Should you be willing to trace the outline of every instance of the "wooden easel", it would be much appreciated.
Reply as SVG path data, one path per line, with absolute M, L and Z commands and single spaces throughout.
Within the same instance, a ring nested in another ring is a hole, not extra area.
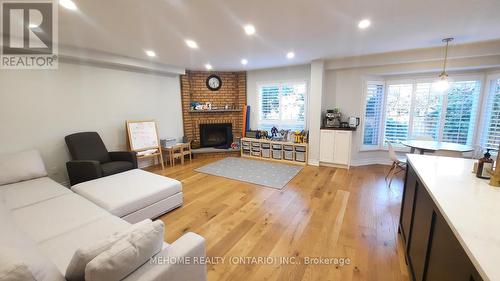
M 139 160 L 149 158 L 153 158 L 157 157 L 159 162 L 161 163 L 162 169 L 164 169 L 164 164 L 161 146 L 159 137 L 157 123 L 153 120 L 147 120 L 143 121 L 126 121 L 127 138 L 127 142 L 130 150 L 138 153 L 137 159 Z M 148 151 L 149 150 L 155 150 L 157 151 L 148 154 L 140 155 L 140 154 Z

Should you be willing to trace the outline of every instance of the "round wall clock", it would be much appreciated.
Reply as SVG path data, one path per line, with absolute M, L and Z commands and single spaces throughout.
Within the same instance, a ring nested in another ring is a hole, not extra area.
M 208 89 L 212 91 L 216 91 L 220 89 L 222 85 L 222 81 L 220 77 L 216 75 L 210 75 L 206 80 L 206 85 Z

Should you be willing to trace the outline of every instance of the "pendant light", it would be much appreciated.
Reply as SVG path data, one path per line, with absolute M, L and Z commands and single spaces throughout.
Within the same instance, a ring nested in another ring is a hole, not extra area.
M 455 39 L 453 38 L 446 38 L 441 41 L 446 44 L 445 49 L 445 53 L 443 65 L 443 71 L 440 73 L 439 78 L 434 84 L 435 88 L 440 92 L 444 92 L 448 90 L 449 86 L 448 78 L 448 74 L 446 72 L 446 67 L 448 55 L 448 51 L 449 43 Z

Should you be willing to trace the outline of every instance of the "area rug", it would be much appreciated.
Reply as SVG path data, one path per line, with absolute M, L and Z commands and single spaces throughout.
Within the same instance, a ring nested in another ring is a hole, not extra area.
M 301 171 L 302 167 L 300 166 L 277 163 L 268 161 L 264 161 L 232 157 L 228 157 L 221 160 L 206 165 L 195 170 L 195 171 L 208 174 L 251 183 L 273 188 L 277 189 L 281 189 Z

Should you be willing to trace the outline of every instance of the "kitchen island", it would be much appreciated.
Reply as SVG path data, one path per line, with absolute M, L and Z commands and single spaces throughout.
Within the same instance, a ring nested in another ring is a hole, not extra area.
M 426 280 L 431 281 L 459 281 L 500 280 L 500 188 L 490 186 L 487 180 L 476 178 L 471 171 L 474 161 L 469 159 L 430 156 L 409 154 L 401 211 L 399 231 L 402 238 L 411 278 L 416 281 Z

